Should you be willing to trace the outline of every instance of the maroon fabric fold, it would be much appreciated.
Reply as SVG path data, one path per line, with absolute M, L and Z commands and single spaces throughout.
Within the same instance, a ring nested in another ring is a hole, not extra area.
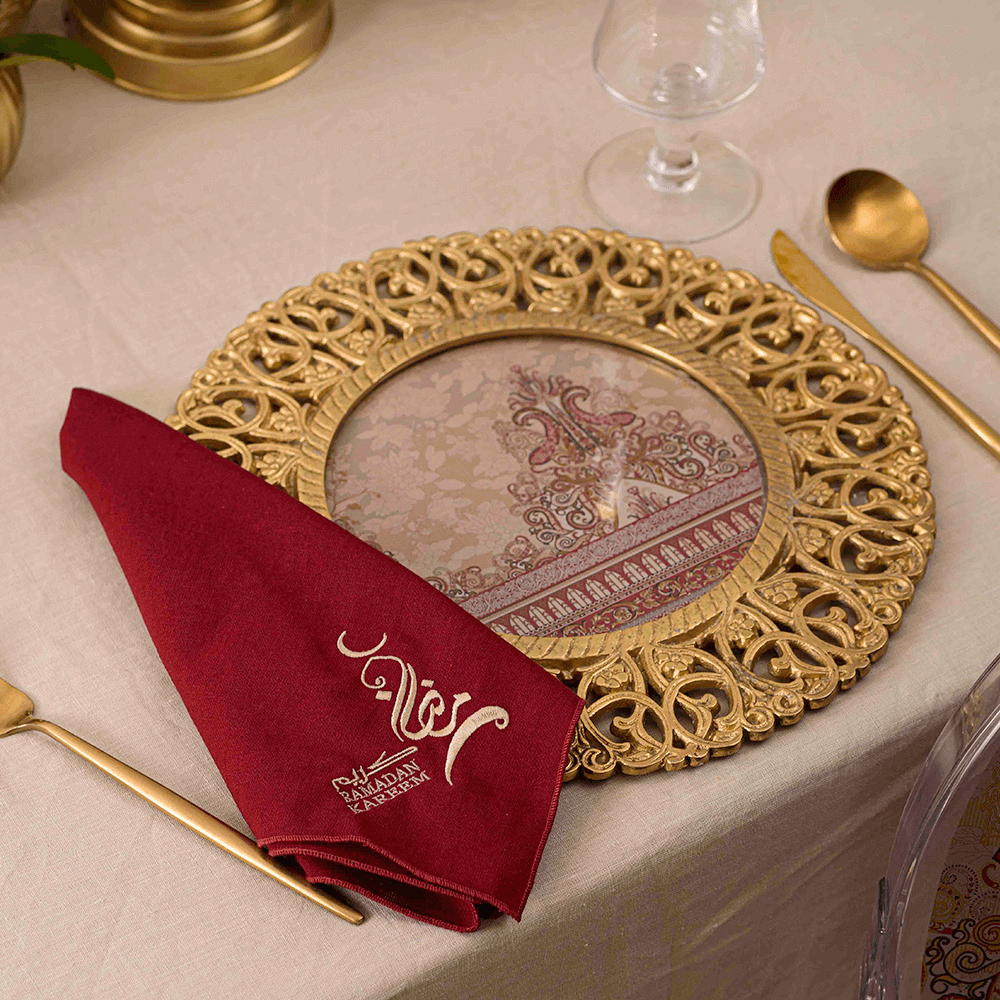
M 343 885 L 412 916 L 456 930 L 475 930 L 483 907 L 520 917 L 553 819 L 569 744 L 583 703 L 575 694 L 423 580 L 283 492 L 143 412 L 89 390 L 75 389 L 61 434 L 63 468 L 87 493 L 118 558 L 158 652 L 253 834 L 272 854 L 293 856 L 311 881 Z

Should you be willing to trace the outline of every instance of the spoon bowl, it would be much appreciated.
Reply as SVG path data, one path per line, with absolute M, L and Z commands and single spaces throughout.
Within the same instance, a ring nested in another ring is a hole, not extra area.
M 881 269 L 897 269 L 919 260 L 927 248 L 929 236 L 929 221 L 917 197 L 904 185 L 887 174 L 876 170 L 862 169 L 848 172 L 833 182 L 826 196 L 825 218 L 832 237 L 839 248 L 865 265 Z
M 840 175 L 828 189 L 824 209 L 825 220 L 833 241 L 844 252 L 866 266 L 882 270 L 906 269 L 924 278 L 964 317 L 990 345 L 1000 352 L 1000 329 L 939 275 L 920 260 L 930 240 L 928 218 L 915 194 L 899 181 L 878 170 L 859 169 Z
M 0 737 L 6 736 L 31 717 L 34 710 L 33 702 L 27 695 L 0 678 Z

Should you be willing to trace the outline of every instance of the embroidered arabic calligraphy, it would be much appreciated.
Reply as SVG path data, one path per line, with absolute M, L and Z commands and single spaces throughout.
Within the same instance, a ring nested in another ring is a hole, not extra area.
M 509 713 L 499 706 L 489 705 L 472 712 L 459 724 L 458 717 L 459 709 L 472 699 L 466 691 L 453 695 L 450 712 L 445 697 L 434 688 L 434 681 L 429 679 L 418 680 L 414 667 L 396 655 L 379 654 L 389 638 L 385 632 L 377 645 L 367 650 L 351 650 L 344 643 L 346 630 L 337 639 L 337 649 L 347 657 L 366 660 L 360 674 L 361 684 L 375 692 L 375 700 L 393 702 L 390 719 L 392 731 L 400 741 L 418 741 L 429 737 L 440 738 L 451 736 L 446 753 L 445 776 L 447 783 L 453 784 L 451 775 L 457 757 L 467 741 L 481 727 L 493 722 L 500 731 L 509 724 Z M 400 673 L 394 696 L 388 679 L 373 664 L 395 665 Z M 425 689 L 418 707 L 416 700 L 420 689 Z M 445 715 L 448 722 L 438 724 Z
M 353 768 L 350 776 L 334 777 L 331 784 L 353 813 L 359 814 L 380 806 L 431 778 L 415 760 L 406 760 L 417 752 L 417 746 L 410 746 L 390 756 L 384 750 L 379 758 L 367 767 L 361 766 Z
M 353 786 L 367 783 L 371 776 L 390 767 L 399 761 L 416 753 L 417 747 L 409 747 L 391 756 L 387 756 L 384 751 L 375 762 L 366 767 L 362 766 L 353 768 L 350 777 L 334 777 L 331 782 L 336 786 L 342 786 L 346 785 Z

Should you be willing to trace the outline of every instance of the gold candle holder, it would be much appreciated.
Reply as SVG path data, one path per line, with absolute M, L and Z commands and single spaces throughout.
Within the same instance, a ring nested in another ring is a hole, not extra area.
M 211 100 L 250 94 L 281 83 L 310 65 L 323 49 L 331 31 L 333 14 L 329 0 L 112 0 L 67 0 L 66 11 L 69 33 L 91 47 L 111 65 L 118 85 L 144 94 L 176 100 Z

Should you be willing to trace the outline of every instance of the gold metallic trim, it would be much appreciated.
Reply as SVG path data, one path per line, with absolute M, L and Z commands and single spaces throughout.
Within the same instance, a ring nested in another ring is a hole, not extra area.
M 293 495 L 319 504 L 317 469 L 324 442 L 332 440 L 331 418 L 379 377 L 475 331 L 614 333 L 635 349 L 661 351 L 715 390 L 752 432 L 765 460 L 770 512 L 787 511 L 773 561 L 757 576 L 757 565 L 719 611 L 679 635 L 675 624 L 652 636 L 633 629 L 596 637 L 589 655 L 556 646 L 537 662 L 577 690 L 586 703 L 570 753 L 566 776 L 597 778 L 697 765 L 801 720 L 806 708 L 821 708 L 861 677 L 884 652 L 923 574 L 934 539 L 934 504 L 920 434 L 898 389 L 834 328 L 787 291 L 711 259 L 620 233 L 565 227 L 431 237 L 375 252 L 266 303 L 226 338 L 180 397 L 169 424 Z M 763 561 L 775 545 L 769 536 L 758 550 Z M 771 425 L 779 429 L 780 447 L 769 437 Z M 700 355 L 711 368 L 690 361 Z
M 157 0 L 68 0 L 66 8 L 69 31 L 105 58 L 115 72 L 115 84 L 146 95 L 178 100 L 207 100 L 244 96 L 276 85 L 301 72 L 319 56 L 327 41 L 332 27 L 333 13 L 330 0 Z

